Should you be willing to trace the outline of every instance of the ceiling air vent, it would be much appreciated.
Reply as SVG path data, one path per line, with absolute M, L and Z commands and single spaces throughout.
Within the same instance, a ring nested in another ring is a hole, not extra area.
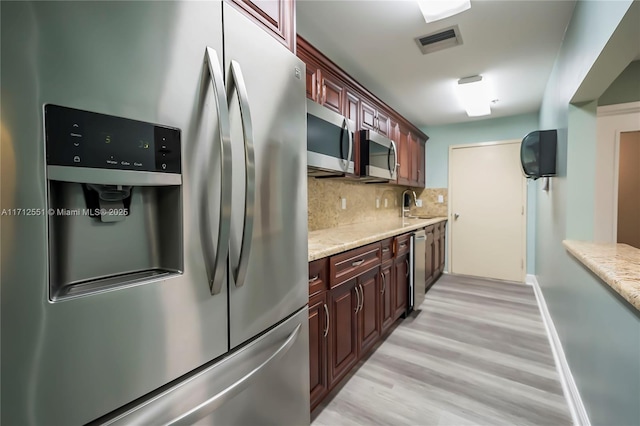
M 429 34 L 416 38 L 415 40 L 423 54 L 426 54 L 463 44 L 458 25 L 454 25 L 434 33 Z

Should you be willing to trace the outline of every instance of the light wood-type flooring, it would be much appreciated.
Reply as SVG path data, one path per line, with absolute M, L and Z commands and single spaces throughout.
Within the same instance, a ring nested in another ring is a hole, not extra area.
M 312 426 L 371 425 L 446 425 L 453 426 L 482 425 L 571 425 L 571 417 L 564 397 L 551 350 L 532 287 L 518 284 L 444 274 L 427 293 L 426 298 L 419 311 L 400 321 L 390 333 L 373 351 L 369 357 L 361 361 L 339 387 L 333 390 L 312 414 Z

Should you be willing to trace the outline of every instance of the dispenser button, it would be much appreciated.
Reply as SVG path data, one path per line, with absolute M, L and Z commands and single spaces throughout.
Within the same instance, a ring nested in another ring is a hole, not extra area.
M 75 163 L 79 163 L 81 161 L 80 156 L 77 156 L 77 155 L 73 157 L 73 162 Z
M 167 166 L 166 163 L 162 163 L 161 167 L 162 167 L 163 170 L 165 170 Z

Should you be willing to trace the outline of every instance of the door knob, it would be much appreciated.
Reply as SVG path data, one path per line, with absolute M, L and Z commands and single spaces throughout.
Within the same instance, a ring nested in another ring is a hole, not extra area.
M 458 213 L 454 213 L 454 219 L 456 220 L 458 219 L 460 215 Z

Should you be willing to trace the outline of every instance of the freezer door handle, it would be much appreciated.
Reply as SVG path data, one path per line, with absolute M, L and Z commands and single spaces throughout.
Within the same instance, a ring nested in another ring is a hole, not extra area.
M 245 209 L 241 245 L 239 250 L 233 247 L 231 248 L 232 264 L 238 266 L 233 266 L 232 270 L 236 287 L 241 287 L 245 281 L 251 249 L 255 212 L 255 156 L 253 132 L 253 126 L 246 85 L 239 63 L 232 59 L 231 64 L 231 79 L 227 95 L 230 103 L 234 89 L 238 95 L 242 125 L 244 143 L 245 161 Z M 239 251 L 239 255 L 235 255 Z
M 183 412 L 178 411 L 179 415 L 174 417 L 173 412 L 165 407 L 164 399 L 171 396 L 172 392 L 193 394 L 198 392 L 184 392 L 189 389 L 175 388 L 159 395 L 146 403 L 120 415 L 102 424 L 106 425 L 147 424 L 178 425 L 192 425 L 212 413 L 252 384 L 255 380 L 259 378 L 262 372 L 288 352 L 294 344 L 300 333 L 302 324 L 298 324 L 293 331 L 280 347 L 263 362 L 231 385 L 195 406 Z M 182 387 L 188 387 L 188 381 Z
M 200 195 L 200 219 L 202 231 L 201 237 L 210 289 L 212 295 L 220 294 L 224 281 L 224 271 L 228 254 L 230 236 L 231 202 L 231 173 L 232 161 L 231 154 L 230 121 L 222 71 L 218 61 L 217 52 L 213 49 L 207 46 L 205 56 L 206 66 L 210 75 L 216 104 L 220 142 L 220 163 L 221 183 L 219 210 L 220 220 L 218 226 L 218 242 L 215 250 L 211 236 L 210 205 L 208 186 L 203 183 Z M 208 150 L 204 158 L 208 159 L 212 156 Z M 209 151 L 213 144 L 206 144 Z

